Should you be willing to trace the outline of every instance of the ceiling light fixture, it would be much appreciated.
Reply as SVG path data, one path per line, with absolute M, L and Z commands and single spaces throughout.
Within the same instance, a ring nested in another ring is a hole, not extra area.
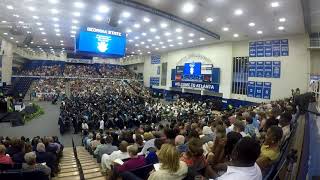
M 283 18 L 279 18 L 279 22 L 286 22 L 286 18 L 282 17 Z
M 169 26 L 168 25 L 167 23 L 161 23 L 160 26 L 161 28 L 165 28 Z
M 56 22 L 60 20 L 56 17 L 55 17 L 51 19 Z
M 202 37 L 201 36 L 200 41 L 204 41 L 205 39 L 206 38 Z
M 41 32 L 42 35 L 46 35 L 46 33 L 45 32 Z
M 189 33 L 189 37 L 194 37 L 194 34 L 193 33 Z
M 143 20 L 144 22 L 149 23 L 151 21 L 148 17 L 144 17 Z
M 254 27 L 255 25 L 255 23 L 254 22 L 250 22 L 248 25 L 251 27 Z
M 122 21 L 120 20 L 119 19 L 118 24 L 122 24 Z
M 79 21 L 75 19 L 71 21 L 73 22 L 71 23 L 78 24 L 79 22 Z
M 82 2 L 75 2 L 74 5 L 76 8 L 84 8 L 85 4 Z
M 172 35 L 171 34 L 170 32 L 167 32 L 163 35 L 168 36 Z
M 182 36 L 178 36 L 177 39 L 180 40 L 184 38 Z
M 128 18 L 132 15 L 128 12 L 123 12 L 122 15 L 123 17 Z
M 258 29 L 257 34 L 263 34 L 263 31 L 259 30 Z
M 59 27 L 59 24 L 54 24 L 54 27 Z
M 239 16 L 243 14 L 243 11 L 241 9 L 237 9 L 234 11 L 234 15 Z
M 188 40 L 188 43 L 193 43 L 193 40 Z
M 81 16 L 80 12 L 76 12 L 72 13 L 74 16 L 79 17 Z
M 110 10 L 108 6 L 104 5 L 100 5 L 98 8 L 98 11 L 101 13 L 108 13 Z
M 3 33 L 4 35 L 8 35 L 8 33 Z
M 53 31 L 57 32 L 60 32 L 60 29 L 56 29 Z
M 153 33 L 157 31 L 158 30 L 154 28 L 150 28 L 150 32 L 154 32 Z
M 185 3 L 182 7 L 182 11 L 185 13 L 191 13 L 194 9 L 194 5 L 192 3 L 189 2 Z
M 178 33 L 182 32 L 182 29 L 181 28 L 177 28 L 176 31 Z
M 236 38 L 240 36 L 237 34 L 233 34 L 233 38 L 234 37 Z
M 35 11 L 36 10 L 35 7 L 29 7 L 27 8 L 31 11 Z
M 50 2 L 48 3 L 55 4 L 59 3 L 59 0 L 47 0 Z
M 76 31 L 70 31 L 71 34 L 76 34 Z
M 61 36 L 61 34 L 57 33 L 56 36 Z
M 279 2 L 271 2 L 270 6 L 274 8 L 275 7 L 279 7 L 280 6 Z
M 210 23 L 214 21 L 214 19 L 210 17 L 209 17 L 205 20 Z
M 35 19 L 39 19 L 39 17 L 37 16 L 32 16 L 34 20 Z
M 71 29 L 78 29 L 78 27 L 76 26 L 71 26 Z
M 135 29 L 136 28 L 140 28 L 140 24 L 134 24 Z
M 229 31 L 229 28 L 227 27 L 223 27 L 222 30 L 225 31 Z
M 94 18 L 96 21 L 102 21 L 103 20 L 102 16 L 98 15 L 95 15 Z
M 5 20 L 1 21 L 1 23 L 7 23 L 7 21 L 3 21 Z
M 127 33 L 131 33 L 133 31 L 131 29 L 127 29 L 126 31 Z
M 56 9 L 52 9 L 50 10 L 52 14 L 58 14 L 60 12 Z
M 41 22 L 37 22 L 36 25 L 41 26 L 43 24 Z
M 142 36 L 146 36 L 148 34 L 144 32 L 143 31 Z
M 279 30 L 283 30 L 286 29 L 282 26 L 279 26 L 278 29 Z
M 11 5 L 7 5 L 6 8 L 11 10 L 15 8 Z

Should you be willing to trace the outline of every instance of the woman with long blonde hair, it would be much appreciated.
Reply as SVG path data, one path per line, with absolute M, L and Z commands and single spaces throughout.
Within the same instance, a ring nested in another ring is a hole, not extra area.
M 157 153 L 160 164 L 160 169 L 150 174 L 148 180 L 163 180 L 161 179 L 170 180 L 180 180 L 187 176 L 188 169 L 187 165 L 183 162 L 179 160 L 179 152 L 177 151 L 175 146 L 171 144 L 163 144 L 161 147 L 160 151 Z

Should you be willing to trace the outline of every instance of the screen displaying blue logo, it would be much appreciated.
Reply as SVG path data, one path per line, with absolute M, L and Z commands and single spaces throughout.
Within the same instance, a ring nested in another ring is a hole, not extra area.
M 126 38 L 125 34 L 117 35 L 113 35 L 101 33 L 84 31 L 80 31 L 78 36 L 76 40 L 76 50 L 77 52 L 81 52 L 95 54 L 112 57 L 122 57 L 125 55 L 126 45 Z
M 201 75 L 201 63 L 197 62 L 193 63 L 186 63 L 184 67 L 184 75 L 198 76 Z

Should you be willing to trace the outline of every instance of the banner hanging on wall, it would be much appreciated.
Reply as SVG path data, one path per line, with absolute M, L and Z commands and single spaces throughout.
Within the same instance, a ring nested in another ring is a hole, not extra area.
M 211 84 L 196 82 L 186 82 L 172 81 L 172 87 L 187 88 L 191 88 L 198 89 L 202 90 L 203 89 L 215 92 L 219 92 L 219 84 Z
M 289 43 L 288 39 L 283 39 L 281 40 L 271 40 L 263 41 L 249 42 L 249 56 L 252 57 L 272 57 L 285 56 L 289 56 Z

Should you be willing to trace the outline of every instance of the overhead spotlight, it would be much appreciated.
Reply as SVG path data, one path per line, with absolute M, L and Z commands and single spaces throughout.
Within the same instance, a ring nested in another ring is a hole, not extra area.
M 194 34 L 193 33 L 189 33 L 189 37 L 194 37 Z
M 122 21 L 120 20 L 118 20 L 118 24 L 122 24 Z
M 243 11 L 240 9 L 236 9 L 234 12 L 234 14 L 238 16 L 243 14 Z
M 6 8 L 11 10 L 15 8 L 11 5 L 7 5 Z
M 122 15 L 123 17 L 127 18 L 131 16 L 132 15 L 128 12 L 123 12 Z
M 176 31 L 178 33 L 182 32 L 182 29 L 181 28 L 177 28 Z
M 56 36 L 61 36 L 61 34 L 57 33 Z
M 60 20 L 56 17 L 55 17 L 51 19 L 56 22 Z
M 191 13 L 194 9 L 194 5 L 192 3 L 189 2 L 185 3 L 182 7 L 182 11 L 185 13 Z
M 128 28 L 126 31 L 127 33 L 131 33 L 132 31 L 132 30 Z
M 180 40 L 184 38 L 182 36 L 178 36 L 177 39 Z
M 201 36 L 200 41 L 204 41 L 205 39 L 206 38 L 202 37 Z
M 209 17 L 205 20 L 210 23 L 214 21 L 214 19 L 210 17 Z
M 229 28 L 227 27 L 223 27 L 222 30 L 225 31 L 229 31 Z
M 286 18 L 282 17 L 284 18 L 279 18 L 279 22 L 286 22 Z
M 153 33 L 157 31 L 158 30 L 154 28 L 150 28 L 150 32 L 154 32 Z
M 27 8 L 31 11 L 35 11 L 36 10 L 35 7 L 29 7 Z
M 172 34 L 170 32 L 166 32 L 165 35 L 166 36 L 170 36 Z
M 193 43 L 193 40 L 188 40 L 188 43 Z
M 263 31 L 259 30 L 258 29 L 257 34 L 263 34 Z
M 50 10 L 52 14 L 58 14 L 60 12 L 56 9 L 52 9 Z
M 96 21 L 102 21 L 103 19 L 103 17 L 99 15 L 95 15 L 94 18 Z
M 77 24 L 79 23 L 79 21 L 74 19 L 73 21 L 72 19 L 72 23 Z
M 234 37 L 236 38 L 240 36 L 237 34 L 233 34 L 233 38 Z
M 169 26 L 168 25 L 167 23 L 161 23 L 160 26 L 161 28 L 165 28 Z
M 250 22 L 248 25 L 251 27 L 254 27 L 255 25 L 255 23 L 254 22 Z
M 104 5 L 100 5 L 98 8 L 98 11 L 101 13 L 106 13 L 110 11 L 108 10 L 110 10 L 108 6 Z
M 7 23 L 7 21 L 3 21 L 5 20 L 1 21 L 1 23 Z
M 76 34 L 78 32 L 74 31 L 70 31 L 71 34 Z
M 71 29 L 78 29 L 78 27 L 76 26 L 71 26 Z
M 282 26 L 279 26 L 278 29 L 279 30 L 283 30 L 286 29 Z
M 86 5 L 82 2 L 74 2 L 74 6 L 77 8 L 84 8 L 85 6 Z
M 136 28 L 140 28 L 140 24 L 134 24 L 135 29 Z
M 32 16 L 34 20 L 35 19 L 39 19 L 39 17 L 37 16 Z
M 270 6 L 273 7 L 279 7 L 280 6 L 279 2 L 271 2 Z
M 151 20 L 147 17 L 144 17 L 143 20 L 144 22 L 149 23 L 150 21 Z
M 146 36 L 148 34 L 143 32 L 142 35 L 142 36 Z
M 59 0 L 48 0 L 48 2 L 52 4 L 56 4 L 59 3 Z
M 53 31 L 57 32 L 60 32 L 60 29 L 56 29 Z
M 71 14 L 73 14 L 73 16 L 80 17 L 81 15 L 81 13 L 79 12 L 75 12 Z

